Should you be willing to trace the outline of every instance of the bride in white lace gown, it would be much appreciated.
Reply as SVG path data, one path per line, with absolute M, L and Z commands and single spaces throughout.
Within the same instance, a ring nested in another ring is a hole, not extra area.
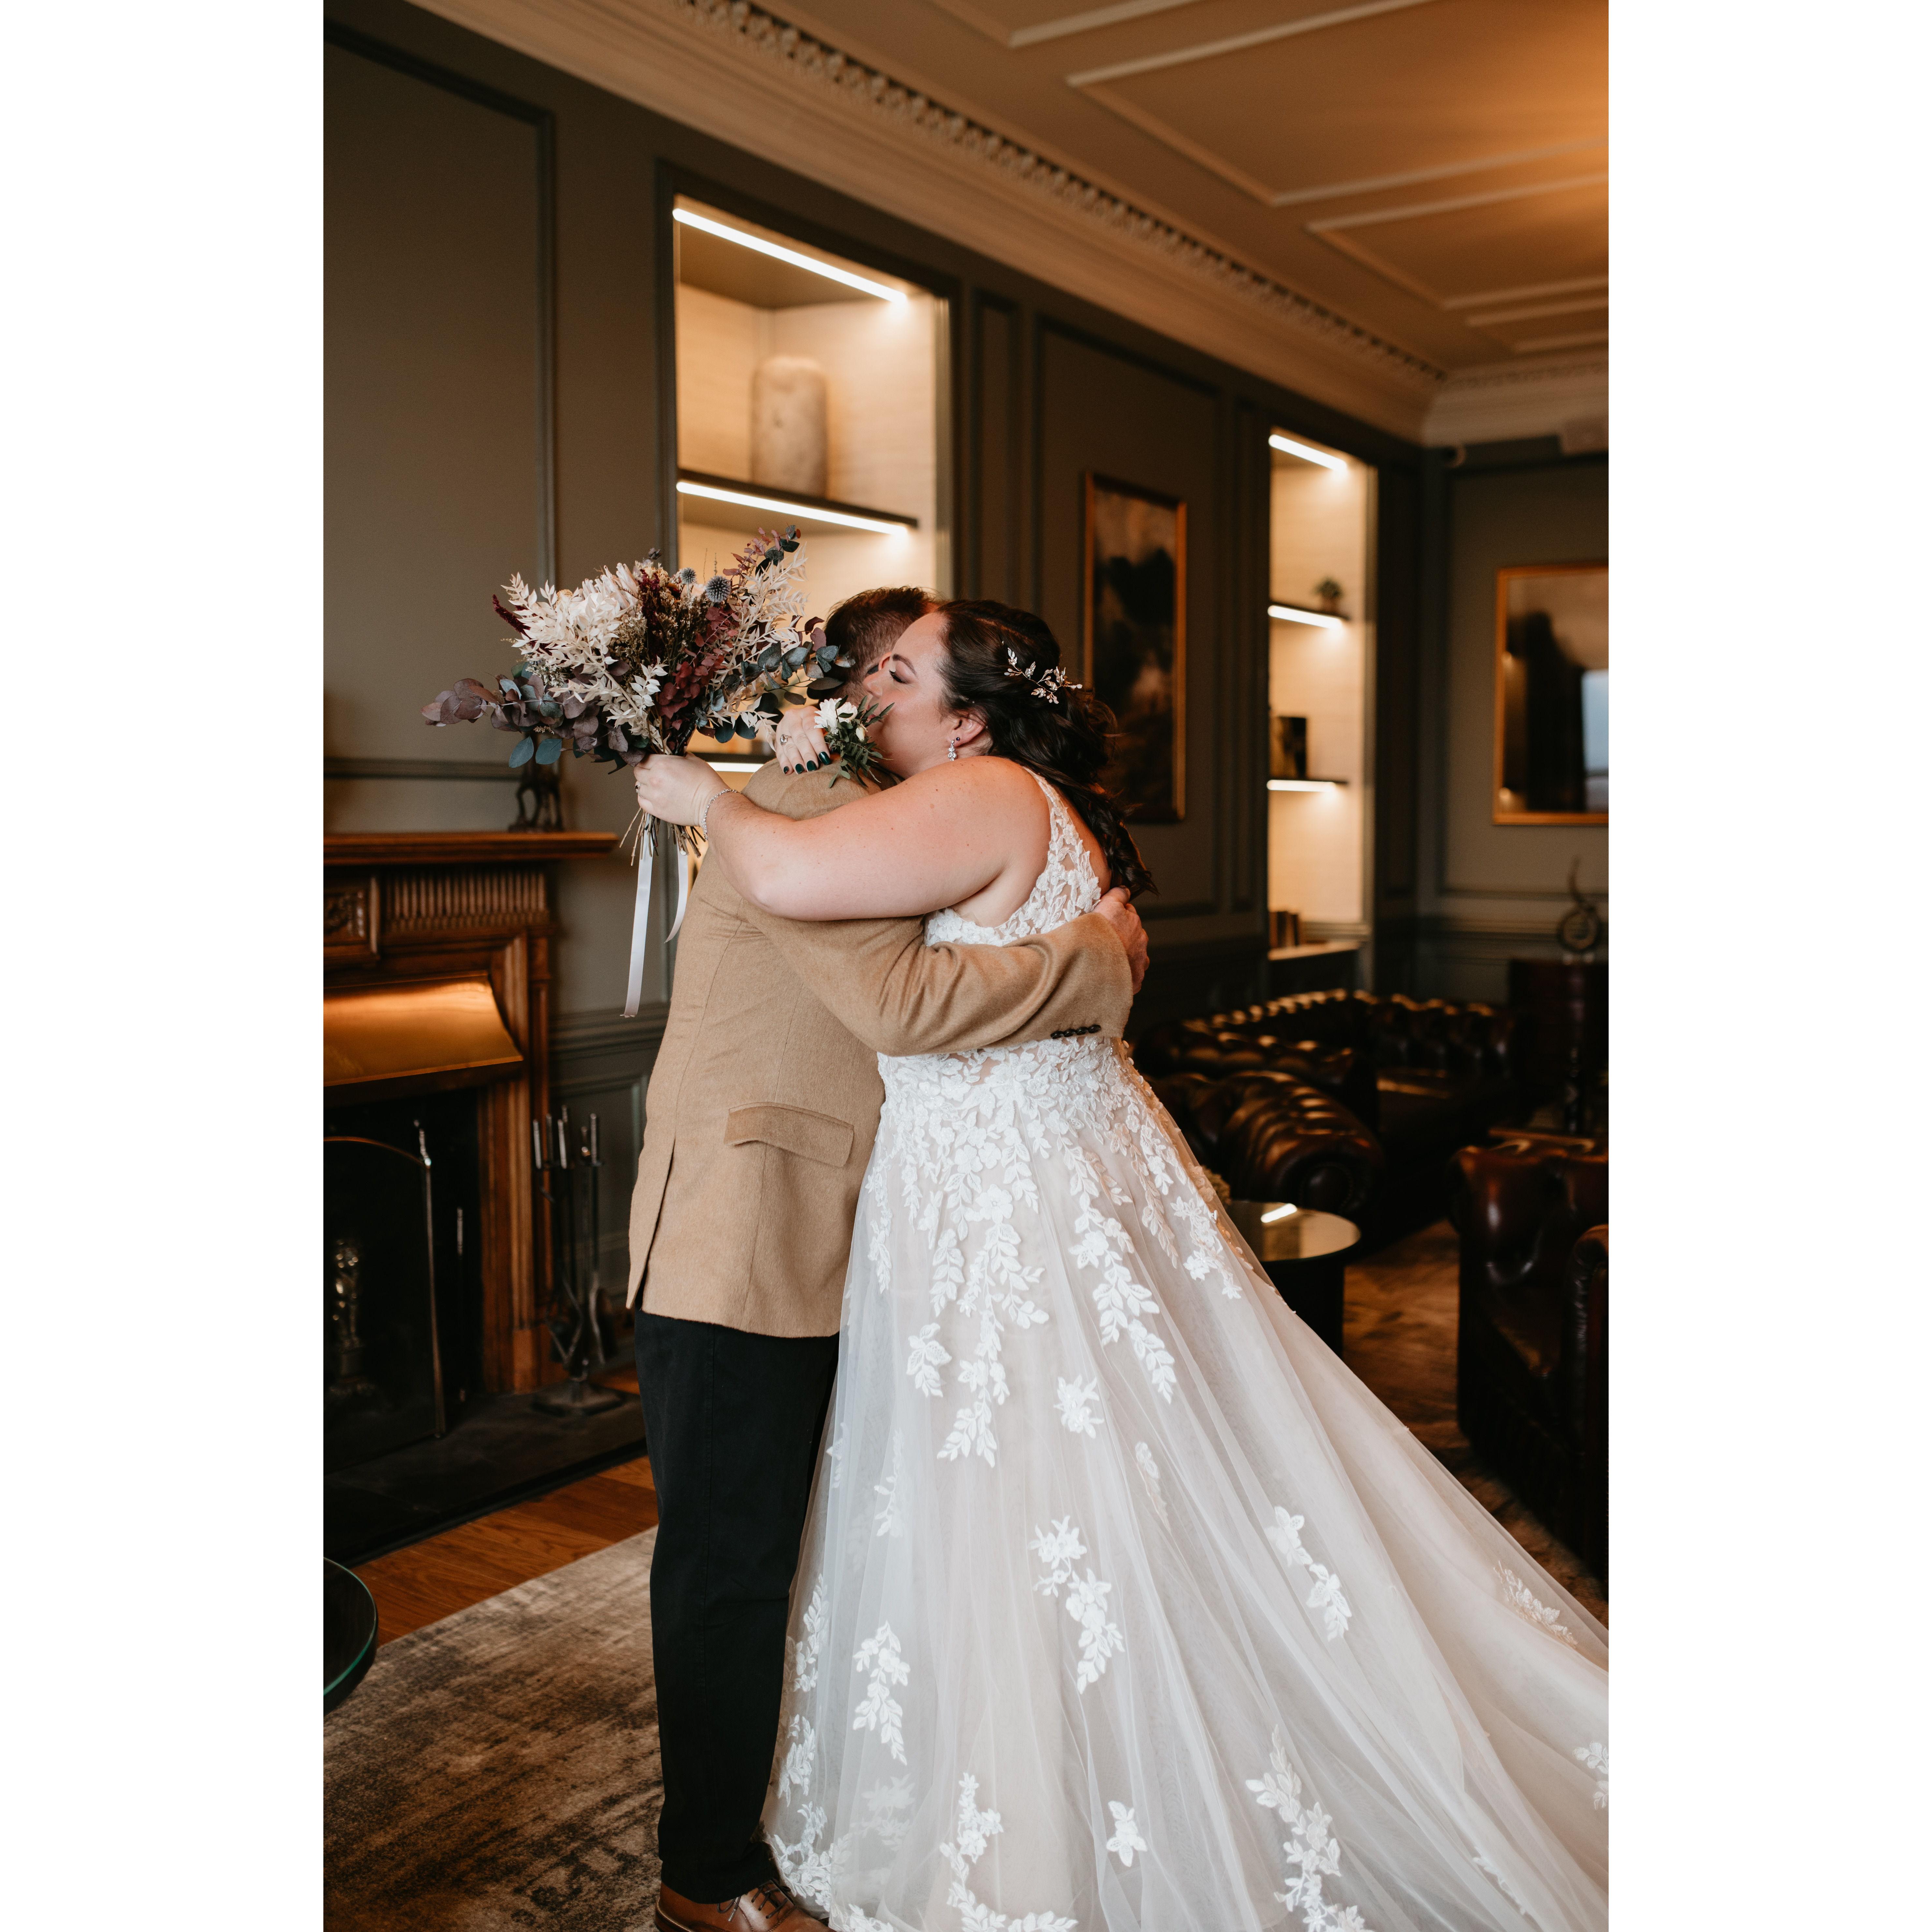
M 886 1100 L 850 1256 L 834 1406 L 795 1588 L 784 1714 L 766 1828 L 784 1877 L 843 1932 L 1188 1932 L 1294 1926 L 1408 1932 L 1522 1927 L 1564 1932 L 1607 1924 L 1606 1635 L 1280 1301 L 1119 1042 L 1090 1036 L 880 1063 Z M 946 910 L 929 918 L 929 940 L 998 945 L 1062 924 L 1098 901 L 1100 842 L 1038 774 L 1050 824 L 1045 863 L 1016 911 L 990 927 Z M 998 606 L 970 606 L 909 631 L 900 648 L 916 669 L 933 625 L 958 698 L 969 646 L 1002 626 L 1040 668 L 1055 661 L 1043 626 Z M 1007 706 L 980 707 L 997 749 Z M 1084 704 L 1049 686 L 1042 706 Z

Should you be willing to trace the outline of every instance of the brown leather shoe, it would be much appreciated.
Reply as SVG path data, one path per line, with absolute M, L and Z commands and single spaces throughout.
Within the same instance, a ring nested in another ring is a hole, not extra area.
M 806 1928 L 823 1927 L 826 1922 L 808 1912 L 776 1877 L 733 1899 L 716 1904 L 702 1904 L 686 1899 L 667 1886 L 662 1886 L 655 1916 L 656 1932 L 806 1932 Z

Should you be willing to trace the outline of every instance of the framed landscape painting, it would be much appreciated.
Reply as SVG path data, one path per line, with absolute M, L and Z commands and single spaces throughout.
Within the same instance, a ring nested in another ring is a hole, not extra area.
M 1120 796 L 1125 817 L 1138 823 L 1179 821 L 1184 812 L 1186 506 L 1184 501 L 1088 472 L 1085 478 L 1085 582 L 1083 682 L 1115 714 L 1119 735 L 1106 782 Z

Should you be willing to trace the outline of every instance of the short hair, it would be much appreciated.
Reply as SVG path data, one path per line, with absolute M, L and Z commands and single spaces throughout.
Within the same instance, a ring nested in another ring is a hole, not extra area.
M 872 588 L 855 593 L 836 605 L 826 621 L 826 639 L 842 656 L 854 660 L 848 676 L 855 676 L 892 647 L 907 627 L 940 606 L 930 592 L 913 586 Z

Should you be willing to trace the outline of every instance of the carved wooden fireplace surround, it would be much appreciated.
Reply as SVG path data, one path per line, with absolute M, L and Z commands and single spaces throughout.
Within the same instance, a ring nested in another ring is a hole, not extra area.
M 330 833 L 324 837 L 325 997 L 390 989 L 434 1001 L 439 988 L 468 986 L 488 1012 L 476 983 L 485 975 L 502 1026 L 520 1059 L 509 1065 L 506 1048 L 470 1064 L 445 1052 L 405 1055 L 408 1070 L 378 1078 L 345 1070 L 333 1054 L 325 1096 L 332 1106 L 466 1085 L 478 1088 L 482 1372 L 488 1391 L 532 1389 L 562 1375 L 550 1357 L 539 1313 L 548 1292 L 547 1253 L 532 1176 L 531 1120 L 548 1112 L 549 938 L 554 931 L 548 866 L 556 860 L 603 856 L 616 844 L 608 832 Z

